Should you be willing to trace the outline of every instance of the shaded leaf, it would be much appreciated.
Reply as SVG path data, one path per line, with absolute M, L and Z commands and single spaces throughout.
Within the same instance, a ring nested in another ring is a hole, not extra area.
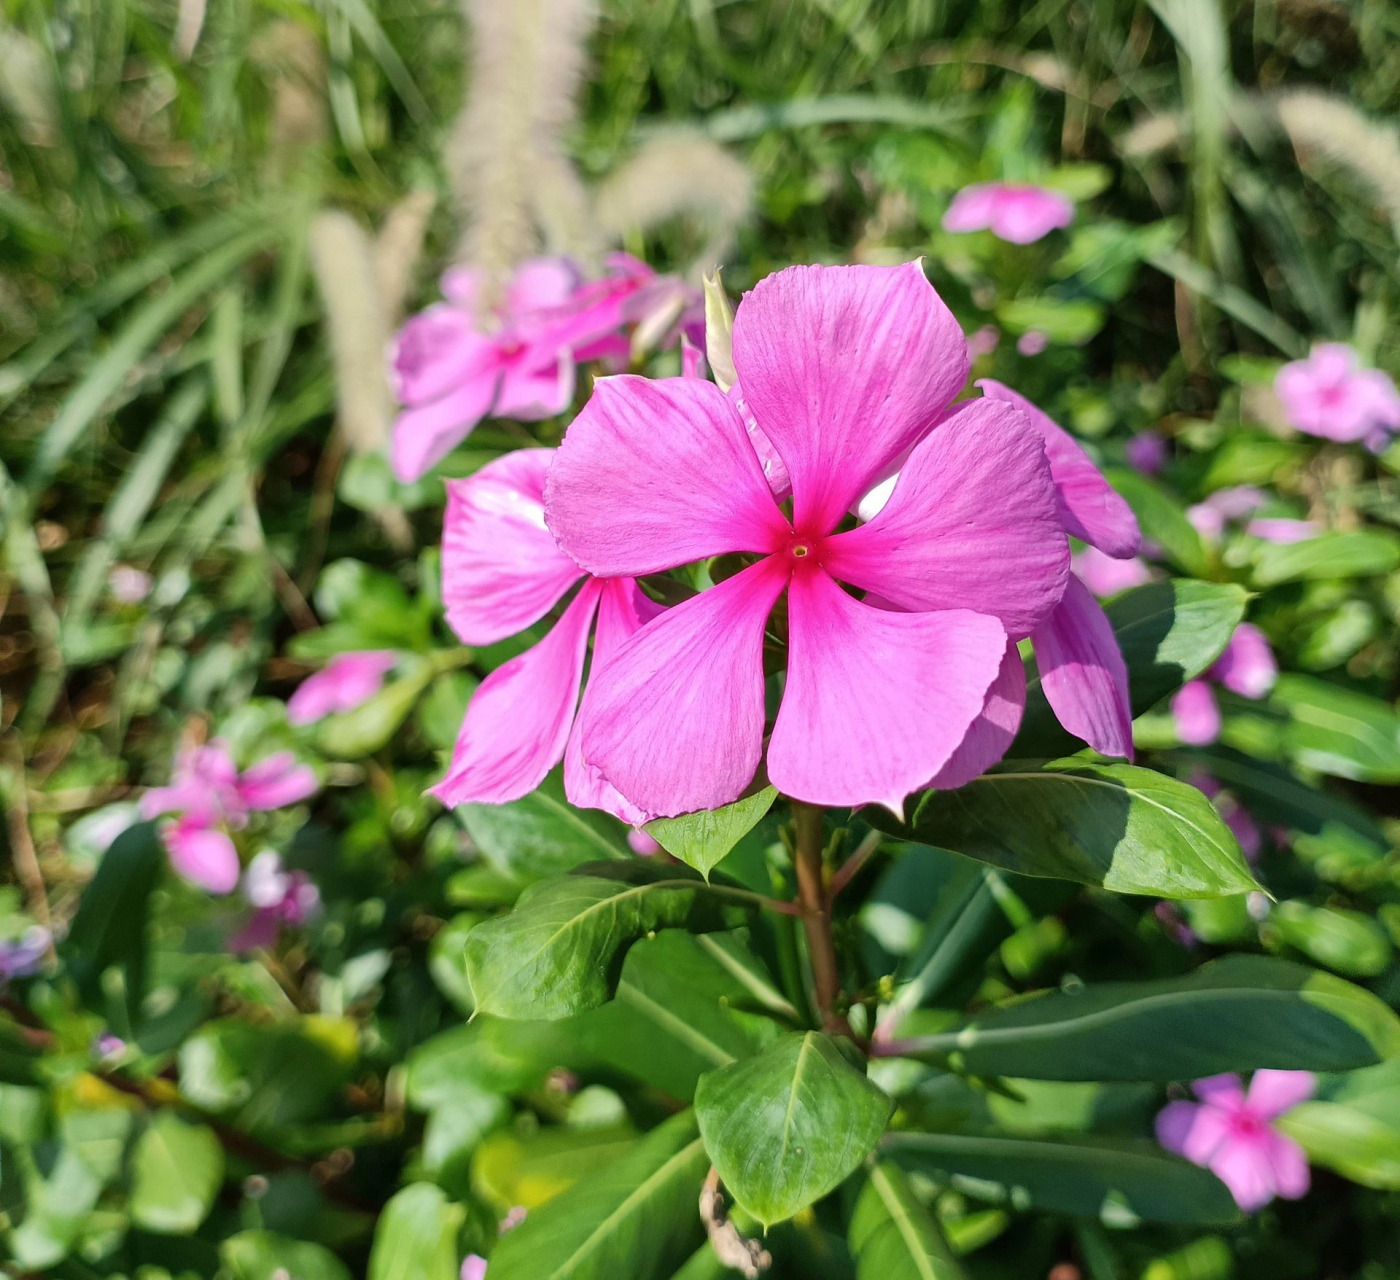
M 754 794 L 712 811 L 694 813 L 671 819 L 656 819 L 644 827 L 668 852 L 708 878 L 709 873 L 768 812 L 777 797 L 776 787 L 768 786 Z
M 457 1280 L 459 1269 L 457 1235 L 465 1219 L 465 1208 L 448 1200 L 444 1192 L 433 1183 L 419 1182 L 403 1188 L 388 1201 L 377 1223 L 368 1265 L 368 1280 Z
M 965 1273 L 950 1251 L 934 1216 L 915 1196 L 902 1169 L 894 1162 L 882 1161 L 872 1166 L 868 1180 L 856 1202 L 848 1228 L 848 1245 L 856 1260 L 857 1280 L 961 1280 Z
M 189 1234 L 196 1230 L 209 1212 L 224 1180 L 224 1153 L 215 1132 L 206 1126 L 187 1124 L 169 1111 L 158 1112 L 136 1143 L 133 1155 L 130 1209 L 134 1223 L 149 1230 L 171 1234 Z

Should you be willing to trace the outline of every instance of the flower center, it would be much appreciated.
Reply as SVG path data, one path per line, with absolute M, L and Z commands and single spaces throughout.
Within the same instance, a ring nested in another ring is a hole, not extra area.
M 792 557 L 800 559 L 807 557 L 810 553 L 810 548 L 805 542 L 797 542 L 792 545 L 791 550 Z

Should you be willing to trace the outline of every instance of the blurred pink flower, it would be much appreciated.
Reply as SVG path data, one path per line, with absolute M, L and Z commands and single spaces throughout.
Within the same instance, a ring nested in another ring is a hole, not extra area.
M 1212 541 L 1220 540 L 1229 523 L 1243 519 L 1268 501 L 1268 496 L 1256 486 L 1242 485 L 1219 490 L 1201 502 L 1187 509 L 1187 518 L 1202 537 Z
M 287 701 L 287 718 L 291 724 L 301 726 L 316 722 L 331 714 L 352 710 L 374 696 L 382 687 L 385 675 L 395 664 L 398 656 L 393 651 L 369 650 L 344 653 L 336 656 L 320 671 L 306 678 Z
M 595 669 L 627 638 L 660 610 L 628 577 L 604 579 L 588 576 L 557 545 L 545 525 L 543 493 L 554 450 L 529 448 L 498 458 L 467 479 L 449 481 L 442 545 L 442 594 L 449 624 L 464 643 L 477 646 L 496 643 L 541 621 L 580 580 L 582 586 L 544 639 L 496 669 L 482 681 L 469 703 L 446 776 L 430 792 L 445 804 L 504 803 L 527 795 L 562 758 L 566 793 L 574 805 L 604 809 L 630 825 L 645 822 L 652 815 L 628 801 L 582 760 L 575 714 L 595 615 L 597 624 L 592 656 Z
M 1053 230 L 1068 226 L 1074 219 L 1074 203 L 1062 193 L 1034 185 L 993 182 L 967 186 L 956 194 L 943 218 L 942 227 L 948 232 L 961 233 L 987 229 L 1004 241 L 1023 245 L 1039 240 Z
M 1298 1200 L 1309 1190 L 1310 1176 L 1305 1152 L 1294 1140 L 1277 1131 L 1272 1122 L 1312 1096 L 1317 1081 L 1311 1072 L 1261 1069 L 1254 1073 L 1247 1094 L 1238 1075 L 1223 1074 L 1196 1081 L 1192 1087 L 1201 1102 L 1173 1101 L 1156 1116 L 1156 1135 L 1162 1147 L 1210 1170 L 1227 1185 L 1243 1212 L 1255 1212 L 1277 1196 Z
M 474 1253 L 466 1256 L 461 1266 L 460 1273 L 460 1280 L 485 1280 L 488 1268 L 487 1259 Z
M 1250 535 L 1275 544 L 1290 544 L 1308 540 L 1318 535 L 1322 528 L 1315 522 L 1301 519 L 1272 517 L 1262 517 L 1251 520 L 1246 527 L 1246 532 Z
M 219 895 L 231 892 L 238 882 L 240 867 L 237 851 L 226 829 L 245 827 L 251 812 L 281 808 L 313 795 L 319 786 L 314 771 L 288 751 L 278 752 L 239 772 L 226 743 L 218 739 L 177 755 L 171 784 L 148 790 L 141 800 L 141 816 L 150 819 L 172 813 L 178 819 L 164 828 L 162 838 L 176 873 L 189 882 Z
M 1017 350 L 1022 356 L 1031 357 L 1044 353 L 1048 345 L 1048 338 L 1046 334 L 1038 330 L 1030 330 L 1020 336 L 1016 344 Z
M 639 827 L 635 827 L 627 834 L 627 841 L 630 849 L 639 856 L 653 856 L 660 852 L 663 847 L 648 833 Z
M 1140 473 L 1151 476 L 1158 474 L 1164 467 L 1169 457 L 1169 447 L 1165 437 L 1154 431 L 1143 431 L 1133 436 L 1125 443 L 1124 454 L 1127 464 Z
M 1087 546 L 1072 556 L 1072 570 L 1096 597 L 1104 598 L 1151 581 L 1152 570 L 1141 557 L 1114 558 L 1092 546 Z
M 151 592 L 154 581 L 151 574 L 129 565 L 120 564 L 113 567 L 108 576 L 108 585 L 113 598 L 121 603 L 130 604 L 138 603 L 146 598 Z
M 1400 394 L 1391 378 L 1379 369 L 1361 369 L 1358 354 L 1347 344 L 1327 343 L 1315 346 L 1307 358 L 1284 365 L 1275 377 L 1275 391 L 1291 424 L 1302 432 L 1340 442 L 1362 441 L 1375 434 L 1400 430 Z
M 970 358 L 974 360 L 982 355 L 994 353 L 1000 342 L 1000 330 L 994 325 L 983 325 L 967 337 L 967 345 Z
M 1259 628 L 1249 623 L 1239 623 L 1225 650 L 1203 677 L 1188 682 L 1173 697 L 1170 705 L 1179 740 L 1188 745 L 1208 745 L 1218 739 L 1222 726 L 1221 713 L 1210 682 L 1218 683 L 1240 696 L 1256 700 L 1265 696 L 1274 685 L 1278 672 L 1277 663 L 1267 639 Z
M 243 875 L 242 884 L 243 896 L 254 909 L 250 920 L 228 940 L 230 948 L 236 953 L 275 945 L 282 928 L 300 926 L 317 912 L 320 902 L 319 891 L 306 873 L 299 870 L 288 872 L 284 870 L 281 858 L 274 850 L 264 850 L 252 859 Z
M 732 351 L 744 408 L 784 462 L 794 496 L 791 522 L 776 504 L 737 401 L 699 379 L 600 379 L 549 469 L 546 518 L 562 549 L 592 574 L 630 578 L 733 552 L 763 558 L 647 623 L 594 669 L 580 715 L 583 756 L 637 805 L 666 816 L 728 804 L 750 783 L 764 751 L 763 638 L 770 609 L 788 592 L 788 679 L 768 749 L 768 777 L 787 794 L 818 804 L 882 803 L 898 812 L 906 795 L 948 767 L 998 679 L 1025 680 L 1011 637 L 1029 634 L 1056 605 L 1066 581 L 1068 554 L 1044 443 L 1017 409 L 987 399 L 965 403 L 934 427 L 965 379 L 969 362 L 962 332 L 915 262 L 902 267 L 794 267 L 769 276 L 744 298 L 735 317 Z M 904 461 L 899 480 L 879 515 L 850 531 L 835 531 L 856 500 Z M 884 608 L 852 598 L 837 580 L 868 591 Z
M 38 925 L 32 925 L 16 938 L 0 941 L 0 989 L 11 979 L 32 976 L 40 971 L 52 941 L 52 936 L 48 930 Z

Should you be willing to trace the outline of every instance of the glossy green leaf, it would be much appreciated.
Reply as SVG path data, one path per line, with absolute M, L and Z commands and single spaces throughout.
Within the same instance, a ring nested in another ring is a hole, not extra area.
M 1261 587 L 1270 587 L 1281 583 L 1312 579 L 1371 577 L 1388 573 L 1400 564 L 1400 538 L 1382 530 L 1324 531 L 1311 538 L 1293 543 L 1262 545 L 1253 557 L 1253 582 Z
M 219 1252 L 221 1262 L 234 1280 L 280 1280 L 284 1277 L 294 1277 L 298 1280 L 351 1280 L 351 1272 L 332 1252 L 319 1244 L 285 1237 L 269 1231 L 249 1230 L 230 1236 L 222 1242 Z
M 1249 595 L 1237 585 L 1174 579 L 1165 582 L 1151 583 L 1122 592 L 1104 607 L 1128 668 L 1131 712 L 1135 718 L 1208 668 L 1223 651 L 1244 613 Z M 1011 752 L 1012 757 L 1058 755 L 1077 750 L 1083 745 L 1060 726 L 1042 691 L 1039 673 L 1032 669 L 1028 674 L 1027 702 L 1021 728 Z
M 1168 1081 L 1264 1067 L 1324 1071 L 1364 1067 L 1400 1053 L 1400 1018 L 1378 997 L 1337 977 L 1281 960 L 1254 956 L 1230 956 L 1179 978 L 1142 982 L 1107 983 L 1025 997 L 989 1010 L 957 1029 L 911 1042 L 918 1056 L 945 1058 L 962 1071 L 978 1076 L 1021 1076 L 1041 1080 Z
M 1285 712 L 1287 721 L 1282 731 L 1283 747 L 1297 764 L 1332 775 L 1360 781 L 1387 783 L 1400 782 L 1400 716 L 1389 702 L 1312 677 L 1287 672 L 1279 677 L 1270 696 L 1270 705 Z
M 1167 1153 L 1151 1142 L 1103 1138 L 1044 1138 L 952 1133 L 900 1133 L 889 1135 L 882 1146 L 885 1153 L 902 1164 L 934 1176 L 970 1196 L 1023 1211 L 1035 1209 L 1097 1218 L 1112 1226 L 1125 1227 L 1144 1221 L 1208 1224 L 1237 1221 L 1240 1213 L 1228 1189 L 1210 1172 Z
M 847 1233 L 849 1247 L 856 1261 L 857 1280 L 962 1280 L 964 1271 L 951 1252 L 934 1216 L 914 1194 L 903 1169 L 889 1160 L 874 1164 L 852 1213 Z
M 132 1184 L 130 1208 L 134 1223 L 148 1230 L 170 1234 L 189 1234 L 196 1230 L 209 1212 L 224 1180 L 224 1152 L 214 1131 L 206 1126 L 186 1123 L 169 1111 L 158 1112 L 136 1143 L 132 1159 Z
M 893 1102 L 855 1066 L 838 1040 L 817 1032 L 788 1034 L 769 1045 L 757 1056 L 702 1076 L 696 1092 L 696 1111 L 708 1154 L 735 1200 L 765 1226 L 784 1220 L 827 1194 L 851 1174 L 874 1147 L 891 1113 Z
M 570 806 L 564 796 L 561 776 L 556 770 L 536 792 L 506 805 L 463 805 L 457 810 L 473 841 L 496 868 L 518 882 L 526 884 L 567 872 L 578 866 L 603 859 L 632 860 L 622 824 L 596 810 L 581 810 Z
M 663 1280 L 697 1247 L 703 1232 L 696 1206 L 708 1163 L 693 1112 L 687 1111 L 663 1123 L 621 1157 L 606 1164 L 535 1211 L 501 1239 L 490 1260 L 490 1280 Z
M 776 787 L 768 786 L 754 794 L 712 811 L 694 813 L 671 819 L 657 819 L 647 824 L 645 830 L 671 854 L 708 878 L 710 872 L 767 813 L 777 797 Z
M 1400 1189 L 1400 1060 L 1349 1074 L 1335 1087 L 1326 1088 L 1326 1098 L 1299 1104 L 1277 1119 L 1276 1126 L 1303 1146 L 1312 1164 L 1325 1166 L 1365 1186 L 1386 1189 Z
M 378 1220 L 368 1264 L 368 1280 L 457 1280 L 460 1264 L 457 1246 L 457 1235 L 465 1220 L 466 1210 L 462 1205 L 451 1202 L 438 1186 L 425 1182 L 418 1182 L 405 1187 L 388 1200 Z
M 1258 887 L 1233 835 L 1205 796 L 1198 789 L 1153 770 L 1125 764 L 1098 764 L 1078 759 L 1063 759 L 1037 767 L 1013 768 L 986 774 L 956 791 L 927 791 L 916 803 L 911 822 L 902 825 L 882 810 L 865 810 L 868 821 L 893 835 L 949 850 L 1022 874 L 1066 879 L 1114 891 L 1170 898 L 1214 897 L 1248 891 Z
M 652 867 L 635 860 L 629 863 L 595 864 L 573 874 L 533 884 L 521 897 L 513 911 L 480 924 L 466 936 L 466 970 L 479 1011 L 517 1019 L 560 1018 L 602 1005 L 613 995 L 628 948 L 647 933 L 664 928 L 687 928 L 699 931 L 724 929 L 733 925 L 721 908 L 721 891 L 673 868 Z
M 1283 941 L 1305 954 L 1310 960 L 1349 977 L 1375 977 L 1386 969 L 1392 957 L 1392 945 L 1383 928 L 1370 916 L 1361 912 L 1311 904 L 1300 900 L 1281 902 L 1270 914 L 1268 924 Z

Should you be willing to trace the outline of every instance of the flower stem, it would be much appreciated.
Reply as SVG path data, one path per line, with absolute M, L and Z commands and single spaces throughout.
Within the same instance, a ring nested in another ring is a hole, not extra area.
M 795 843 L 794 858 L 798 893 L 797 900 L 807 940 L 817 1010 L 826 1029 L 850 1034 L 845 1019 L 834 1009 L 841 992 L 837 962 L 831 931 L 830 902 L 823 881 L 823 814 L 820 808 L 793 800 L 792 804 L 795 822 Z

